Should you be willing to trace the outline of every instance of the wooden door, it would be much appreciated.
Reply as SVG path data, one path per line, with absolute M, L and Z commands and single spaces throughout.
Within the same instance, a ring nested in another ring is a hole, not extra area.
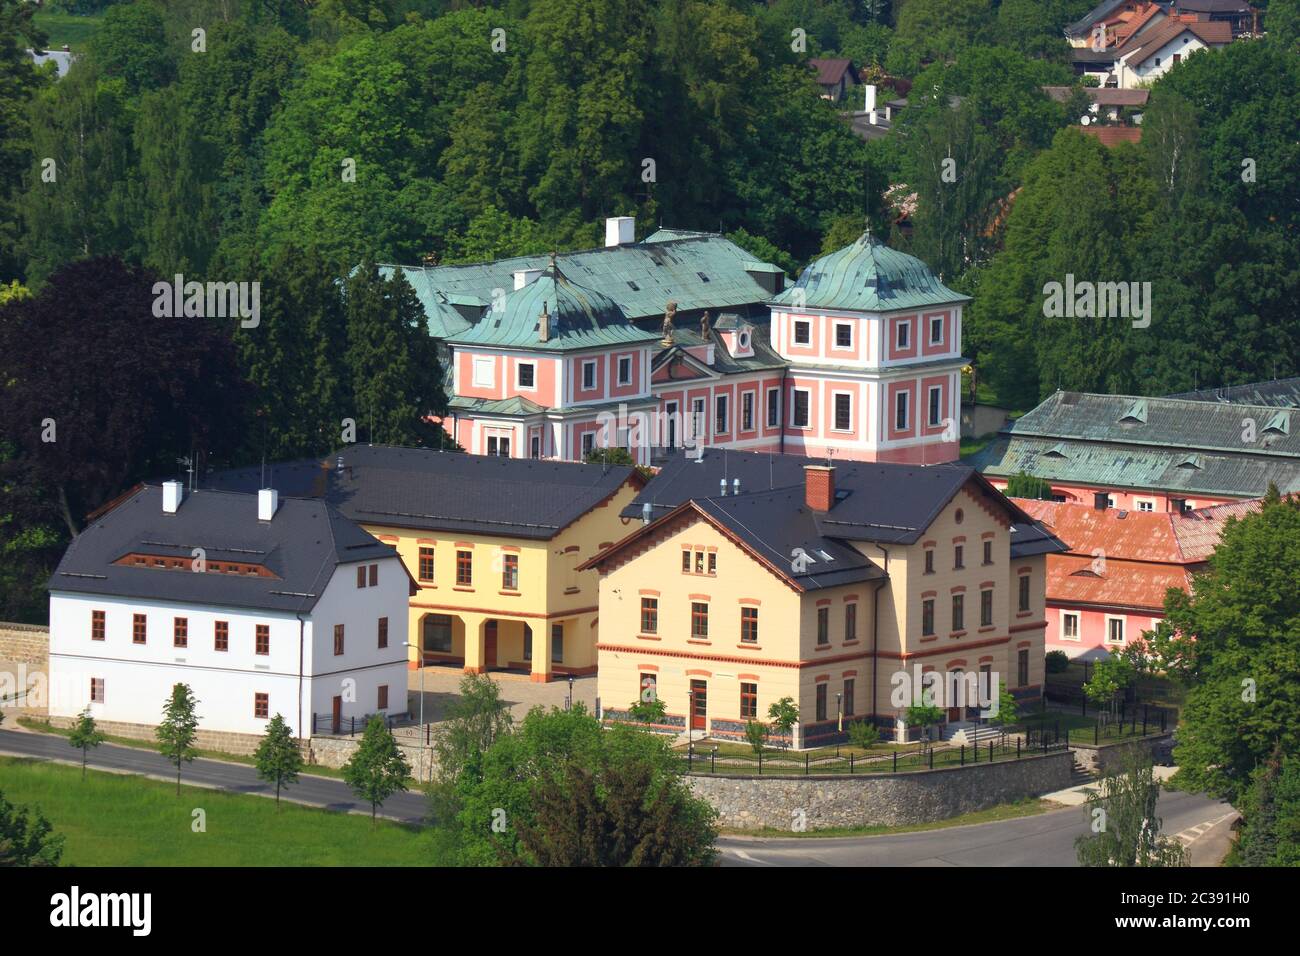
M 336 734 L 340 733 L 341 729 L 341 720 L 342 696 L 334 696 L 332 703 L 332 732 Z
M 485 626 L 485 640 L 484 665 L 486 669 L 494 668 L 496 664 L 498 631 L 498 622 L 494 619 L 488 621 Z
M 705 681 L 692 679 L 690 683 L 692 697 L 691 718 L 691 728 L 695 730 L 705 730 L 707 726 L 707 685 Z

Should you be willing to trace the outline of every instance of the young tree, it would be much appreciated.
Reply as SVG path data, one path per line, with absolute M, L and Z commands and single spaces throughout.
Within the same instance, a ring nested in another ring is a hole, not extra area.
M 89 748 L 97 748 L 105 740 L 105 735 L 97 730 L 94 719 L 88 707 L 81 712 L 69 735 L 69 745 L 81 750 L 83 756 L 82 771 L 82 779 L 85 780 Z
M 849 727 L 849 737 L 852 745 L 867 751 L 879 743 L 881 735 L 878 727 L 869 720 L 863 720 L 852 723 Z
M 1091 832 L 1080 836 L 1074 841 L 1080 866 L 1107 867 L 1165 867 L 1186 865 L 1186 854 L 1181 844 L 1160 834 L 1161 820 L 1155 813 L 1161 785 L 1153 778 L 1151 758 L 1138 747 L 1128 747 L 1118 765 L 1103 779 L 1100 792 L 1090 797 L 1085 809 Z
M 905 721 L 908 726 L 919 726 L 922 730 L 924 736 L 928 739 L 930 727 L 938 724 L 944 719 L 945 711 L 941 708 L 932 704 L 923 704 L 910 705 L 905 712 Z
M 267 729 L 254 754 L 258 776 L 265 781 L 275 784 L 277 811 L 279 806 L 282 787 L 297 783 L 299 772 L 303 765 L 301 752 L 290 730 L 278 712 L 268 724 Z
M 755 720 L 748 720 L 745 725 L 745 736 L 755 755 L 761 755 L 768 741 L 768 729 L 763 723 Z
M 65 838 L 54 833 L 51 824 L 38 809 L 33 811 L 9 803 L 0 791 L 0 867 L 15 866 L 33 866 L 38 867 L 57 866 L 62 854 Z
M 378 807 L 391 795 L 408 790 L 405 781 L 410 777 L 411 769 L 382 717 L 377 714 L 370 719 L 360 745 L 342 768 L 345 781 L 358 797 L 371 803 L 372 809 L 372 827 L 376 820 Z
M 184 762 L 193 762 L 198 753 L 194 745 L 197 735 L 198 718 L 195 711 L 197 703 L 189 686 L 178 682 L 173 688 L 172 694 L 165 704 L 163 718 L 156 730 L 156 735 L 161 745 L 159 750 L 171 762 L 175 763 L 177 770 L 177 796 L 180 792 L 181 769 Z
M 799 721 L 799 710 L 793 699 L 787 696 L 769 705 L 768 715 L 772 729 L 776 731 L 778 735 L 788 738 L 793 742 L 791 735 L 794 727 Z
M 1123 694 L 1132 683 L 1136 675 L 1134 667 L 1130 659 L 1123 652 L 1115 652 L 1094 664 L 1091 678 L 1083 685 L 1083 689 L 1089 700 L 1100 706 L 1107 707 L 1112 719 L 1116 716 L 1120 700 Z

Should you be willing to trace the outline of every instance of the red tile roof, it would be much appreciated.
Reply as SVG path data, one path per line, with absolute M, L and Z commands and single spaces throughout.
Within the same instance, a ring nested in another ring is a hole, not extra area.
M 1164 513 L 1125 511 L 1111 508 L 1103 510 L 1080 504 L 1021 499 L 1017 498 L 1014 502 L 1034 518 L 1041 521 L 1075 553 L 1090 556 L 1100 549 L 1107 557 L 1147 562 L 1185 563 L 1172 524 L 1173 515 Z
M 1156 26 L 1131 39 L 1116 51 L 1116 59 L 1126 59 L 1131 67 L 1141 64 L 1154 55 L 1168 43 L 1186 31 L 1190 31 L 1207 45 L 1226 45 L 1232 41 L 1231 25 L 1225 22 L 1211 21 L 1189 21 L 1171 17 Z
M 1240 519 L 1261 510 L 1263 500 L 1256 498 L 1198 509 L 1182 516 L 1174 522 L 1174 531 L 1185 560 L 1197 562 L 1208 560 L 1221 539 L 1223 528 L 1230 517 Z
M 1112 125 L 1102 126 L 1096 125 L 1072 127 L 1088 135 L 1098 139 L 1105 147 L 1113 147 L 1119 143 L 1124 142 L 1138 143 L 1141 139 L 1142 127 Z
M 1191 573 L 1183 566 L 1139 563 L 1107 557 L 1105 561 L 1080 555 L 1049 555 L 1047 563 L 1046 595 L 1049 603 L 1067 605 L 1089 604 L 1108 607 L 1141 609 L 1159 617 L 1162 611 L 1166 592 L 1169 588 L 1191 589 Z
M 808 62 L 817 72 L 817 83 L 829 86 L 839 84 L 844 74 L 852 65 L 851 60 L 844 58 L 812 58 Z

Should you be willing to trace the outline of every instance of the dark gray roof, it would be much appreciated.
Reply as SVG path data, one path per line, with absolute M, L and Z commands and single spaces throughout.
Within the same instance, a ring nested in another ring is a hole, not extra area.
M 712 344 L 714 348 L 714 363 L 711 367 L 713 371 L 723 375 L 782 368 L 789 364 L 770 347 L 769 322 L 755 322 L 732 315 L 727 319 L 728 325 L 720 329 L 719 325 L 711 326 L 708 338 L 702 335 L 699 325 L 676 325 L 673 330 L 673 345 L 658 352 L 654 358 L 653 367 L 656 371 L 689 348 L 695 348 Z M 753 355 L 744 357 L 736 357 L 731 355 L 720 333 L 724 328 L 738 328 L 743 321 L 752 327 L 750 339 Z
M 1277 380 L 1198 390 L 1166 396 L 1172 399 L 1177 399 L 1286 408 L 1300 408 L 1300 376 Z
M 977 473 L 970 466 L 953 464 L 927 466 L 849 461 L 835 462 L 836 504 L 825 514 L 808 513 L 804 506 L 804 465 L 826 464 L 826 460 L 787 455 L 705 448 L 697 461 L 682 454 L 674 456 L 622 513 L 625 518 L 641 518 L 645 504 L 651 504 L 651 518 L 658 519 L 690 499 L 764 554 L 783 553 L 787 564 L 795 547 L 811 554 L 817 548 L 831 555 L 860 553 L 845 541 L 910 544 L 920 539 L 939 512 Z M 985 482 L 979 481 L 977 493 L 986 494 L 1008 510 L 1012 521 L 1012 555 L 1017 557 L 1062 550 L 1066 547 Z M 827 577 L 828 564 L 807 571 L 821 582 L 809 587 L 827 587 L 847 581 Z M 862 568 L 842 557 L 839 569 L 860 573 Z M 720 495 L 720 480 L 727 480 L 727 495 Z M 734 480 L 740 478 L 740 495 L 733 495 Z
M 1070 37 L 1077 37 L 1086 35 L 1093 24 L 1109 15 L 1114 9 L 1122 5 L 1127 0 L 1105 0 L 1091 10 L 1080 19 L 1068 25 L 1064 29 L 1065 34 Z
M 484 456 L 417 448 L 353 445 L 323 459 L 283 463 L 272 466 L 274 484 L 323 497 L 349 519 L 366 524 L 539 539 L 549 539 L 614 493 L 635 472 L 632 467 Z M 204 484 L 215 487 L 245 487 L 262 479 L 260 465 L 211 475 Z M 345 464 L 341 473 L 336 466 L 339 455 Z
M 282 496 L 271 522 L 259 522 L 257 494 L 208 490 L 187 493 L 175 514 L 162 511 L 162 487 L 145 484 L 110 510 L 98 516 L 71 543 L 47 586 L 52 590 L 291 612 L 307 611 L 315 605 L 337 565 L 394 557 L 396 550 L 380 542 L 323 501 Z M 217 572 L 195 573 L 188 565 L 199 547 L 208 562 L 241 562 L 263 565 L 275 574 L 275 578 Z M 113 564 L 130 553 L 184 558 L 188 567 L 174 570 Z
M 1212 452 L 1229 456 L 1246 455 L 1300 460 L 1300 413 L 1288 409 L 1242 404 L 1231 405 L 1182 399 L 1058 391 L 1020 418 L 1003 428 L 1003 434 L 1025 437 L 1065 439 L 1126 445 L 1185 452 Z M 1246 442 L 1243 438 L 1246 418 L 1254 421 L 1254 441 Z

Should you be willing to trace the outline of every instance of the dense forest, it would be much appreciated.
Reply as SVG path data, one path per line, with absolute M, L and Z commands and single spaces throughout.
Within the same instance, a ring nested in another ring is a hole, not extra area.
M 53 0 L 40 9 L 21 0 L 0 0 L 0 619 L 39 617 L 44 576 L 87 515 L 140 479 L 189 468 L 321 452 L 337 445 L 345 418 L 374 440 L 433 444 L 443 439 L 421 416 L 446 404 L 445 387 L 410 284 L 381 278 L 374 263 L 458 262 L 599 245 L 603 217 L 635 214 L 641 235 L 658 225 L 716 231 L 795 275 L 813 257 L 851 241 L 866 225 L 925 260 L 950 286 L 973 295 L 964 340 L 985 397 L 1024 409 L 1056 387 L 1152 394 L 1294 374 L 1300 349 L 1300 0 L 1261 0 L 1269 35 L 1192 57 L 1154 84 L 1139 143 L 1108 148 L 1072 127 L 1087 104 L 1081 90 L 1061 104 L 1041 88 L 1075 83 L 1062 28 L 1092 8 L 1092 0 L 604 0 Z M 848 56 L 890 97 L 911 90 L 890 135 L 864 143 L 817 90 L 808 58 Z M 1153 283 L 1151 324 L 1043 317 L 1043 285 L 1066 276 Z M 187 280 L 261 282 L 261 324 L 153 318 L 151 284 L 179 274 Z M 49 13 L 82 15 L 93 27 L 65 78 L 31 64 L 27 48 L 46 49 Z M 915 192 L 915 211 L 905 217 L 892 197 Z

